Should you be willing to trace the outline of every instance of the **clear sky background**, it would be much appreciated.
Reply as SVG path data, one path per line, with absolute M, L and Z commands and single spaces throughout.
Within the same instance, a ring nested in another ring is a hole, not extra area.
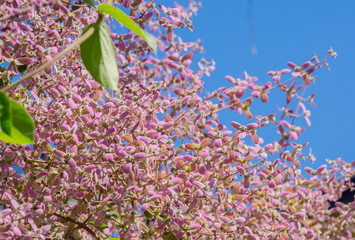
M 320 59 L 327 55 L 327 51 L 331 46 L 338 54 L 337 59 L 329 59 L 331 72 L 323 68 L 316 72 L 317 80 L 307 93 L 317 92 L 315 100 L 316 108 L 310 107 L 312 127 L 306 128 L 300 141 L 309 142 L 313 153 L 317 159 L 314 167 L 324 164 L 326 158 L 333 159 L 340 157 L 349 163 L 355 159 L 355 129 L 354 125 L 355 117 L 355 1 L 346 1 L 302 0 L 292 1 L 280 0 L 276 1 L 226 0 L 220 1 L 204 0 L 197 16 L 193 16 L 194 32 L 182 30 L 177 33 L 186 41 L 202 38 L 206 52 L 205 57 L 209 61 L 212 57 L 216 63 L 216 69 L 209 78 L 204 78 L 207 92 L 222 86 L 230 86 L 228 81 L 224 78 L 226 74 L 241 78 L 245 70 L 252 76 L 258 76 L 261 81 L 266 82 L 272 79 L 266 75 L 267 71 L 285 68 L 288 61 L 300 64 L 311 59 L 314 51 Z M 231 121 L 238 121 L 245 117 L 226 111 L 220 114 L 223 121 L 227 124 Z M 258 108 L 254 108 L 253 114 L 265 113 L 265 104 L 257 104 Z M 251 49 L 251 32 L 253 35 L 258 53 L 253 55 Z M 294 124 L 305 126 L 305 121 L 301 119 Z M 271 104 L 277 100 L 274 93 L 271 97 Z M 273 105 L 269 108 L 269 112 L 277 106 Z M 267 132 L 261 132 L 263 138 Z M 274 139 L 280 138 L 276 135 Z

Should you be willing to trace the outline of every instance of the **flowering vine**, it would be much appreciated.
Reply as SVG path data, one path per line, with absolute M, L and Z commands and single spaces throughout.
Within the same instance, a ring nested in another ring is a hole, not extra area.
M 11 87 L 3 86 L 2 91 L 12 100 L 22 105 L 31 116 L 35 124 L 34 141 L 32 145 L 19 145 L 1 142 L 0 239 L 251 239 L 349 239 L 355 236 L 354 223 L 355 203 L 336 203 L 343 191 L 351 187 L 349 179 L 354 175 L 354 162 L 350 164 L 340 159 L 328 160 L 329 166 L 323 165 L 317 169 L 301 168 L 302 163 L 316 160 L 306 143 L 298 141 L 304 129 L 296 119 L 304 119 L 310 126 L 310 106 L 314 106 L 315 94 L 305 95 L 315 82 L 315 72 L 322 67 L 328 67 L 328 57 L 337 57 L 332 48 L 324 59 L 315 56 L 299 66 L 289 61 L 287 68 L 268 72 L 269 79 L 267 83 L 245 73 L 243 79 L 226 76 L 226 80 L 233 86 L 220 88 L 209 94 L 204 94 L 204 77 L 214 70 L 214 60 L 196 59 L 204 51 L 201 41 L 185 42 L 175 32 L 177 28 L 193 28 L 192 15 L 196 14 L 201 3 L 193 1 L 171 6 L 140 0 L 113 0 L 113 6 L 123 9 L 139 27 L 155 37 L 159 54 L 153 55 L 146 40 L 126 29 L 115 26 L 109 17 L 105 18 L 113 44 L 119 79 L 113 90 L 107 89 L 93 78 L 89 68 L 85 69 L 79 47 L 70 49 L 55 62 L 45 66 L 82 36 L 85 27 L 97 21 L 101 13 L 86 1 L 58 1 L 0 0 L 0 14 L 1 78 L 4 84 L 12 83 Z M 285 99 L 281 112 L 272 112 L 265 116 L 254 115 L 253 104 L 268 104 L 270 92 L 279 88 Z M 278 139 L 267 143 L 261 135 L 262 128 L 275 128 Z M 222 111 L 236 112 L 234 121 L 224 126 L 217 114 Z M 198 61 L 199 71 L 191 67 L 193 61 Z M 26 78 L 16 87 L 15 78 Z M 335 202 L 332 209 L 327 201 Z

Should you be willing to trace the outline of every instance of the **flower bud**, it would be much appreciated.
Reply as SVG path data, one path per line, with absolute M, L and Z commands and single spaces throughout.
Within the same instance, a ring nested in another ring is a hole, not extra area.
M 68 163 L 69 163 L 69 165 L 74 171 L 77 167 L 77 165 L 74 159 L 71 158 Z
M 261 172 L 260 171 L 257 175 L 259 176 L 261 180 L 265 179 L 267 176 L 265 173 Z
M 239 130 L 239 129 L 241 126 L 242 125 L 237 122 L 232 121 L 231 124 L 231 126 L 237 130 Z
M 291 69 L 295 69 L 297 66 L 297 65 L 291 62 L 288 62 L 287 64 Z
M 310 74 L 314 72 L 316 70 L 316 66 L 313 66 L 307 70 L 306 73 Z
M 162 199 L 163 198 L 162 195 L 158 194 L 153 195 L 150 199 L 152 201 L 158 199 Z
M 129 8 L 131 5 L 130 0 L 123 0 L 123 2 L 122 3 L 125 8 Z
M 304 63 L 300 66 L 302 69 L 303 70 L 309 67 L 309 65 L 310 67 L 312 63 L 309 61 L 308 61 Z
M 53 88 L 50 88 L 49 90 L 51 95 L 53 95 L 55 97 L 60 97 L 60 94 L 57 89 Z
M 178 231 L 180 232 L 176 233 L 175 237 L 178 239 L 181 239 L 185 234 L 185 232 L 183 231 Z
M 127 163 L 122 167 L 122 171 L 125 173 L 127 173 L 131 172 L 132 168 L 132 163 Z
M 140 152 L 135 154 L 134 153 L 133 157 L 135 160 L 139 160 L 145 158 L 146 156 L 147 155 L 143 152 Z
M 21 230 L 17 227 L 15 225 L 12 229 L 13 234 L 16 236 L 21 236 L 22 234 Z
M 148 205 L 149 204 L 145 203 L 141 206 L 141 211 L 144 212 L 148 209 Z
M 258 128 L 258 124 L 256 123 L 251 123 L 246 126 L 248 130 L 252 130 Z
M 238 82 L 232 77 L 228 75 L 224 77 L 228 80 L 228 81 L 234 85 Z
M 201 227 L 201 225 L 197 223 L 195 223 L 190 226 L 192 230 L 196 229 L 200 229 Z
M 275 188 L 276 186 L 276 182 L 275 184 L 274 180 L 270 180 L 268 183 L 268 186 L 271 188 Z
M 317 170 L 318 173 L 320 173 L 325 169 L 327 168 L 327 165 L 323 164 L 325 165 L 321 165 Z
M 288 220 L 289 216 L 290 215 L 286 212 L 281 212 L 280 215 L 281 216 L 285 219 Z
M 86 172 L 87 172 L 92 170 L 96 168 L 96 165 L 92 164 L 88 166 L 84 169 Z
M 244 168 L 238 165 L 236 167 L 239 173 L 243 176 L 244 176 L 246 172 Z
M 146 22 L 147 21 L 152 17 L 153 13 L 154 12 L 148 12 L 143 16 L 142 21 L 142 22 Z
M 182 183 L 183 182 L 181 178 L 177 177 L 173 179 L 172 182 L 174 185 L 178 185 Z
M 214 146 L 217 147 L 217 148 L 222 146 L 222 139 L 216 139 L 214 142 Z
M 56 149 L 52 151 L 54 152 L 53 153 L 59 157 L 64 157 L 65 155 L 66 154 L 62 151 Z

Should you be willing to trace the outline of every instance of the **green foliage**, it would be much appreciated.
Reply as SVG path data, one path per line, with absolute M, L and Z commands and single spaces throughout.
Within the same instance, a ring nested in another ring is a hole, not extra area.
M 112 240 L 119 240 L 119 238 L 112 237 L 108 236 L 109 239 Z
M 105 229 L 109 227 L 105 224 L 103 224 L 100 226 L 95 225 L 95 222 L 94 221 L 90 221 L 89 224 L 93 226 L 100 231 L 103 232 L 104 228 Z
M 23 65 L 19 65 L 18 64 L 17 69 L 22 75 L 26 72 L 27 68 L 27 65 L 25 64 Z
M 163 239 L 166 240 L 177 240 L 176 236 L 175 235 L 173 232 L 163 232 L 162 236 L 163 234 Z
M 93 0 L 84 0 L 84 2 L 95 8 L 95 1 Z
M 149 219 L 153 217 L 153 214 L 149 209 L 143 213 L 146 218 Z
M 119 240 L 119 238 L 111 237 L 109 236 L 105 233 L 104 232 L 103 230 L 109 227 L 105 224 L 100 225 L 102 226 L 97 226 L 94 221 L 89 221 L 91 222 L 87 222 L 91 225 L 97 229 L 101 232 L 106 235 L 107 238 L 111 240 Z
M 0 140 L 4 141 L 8 143 L 17 144 L 28 144 L 33 143 L 34 137 L 34 124 L 31 118 L 24 108 L 21 105 L 14 101 L 9 99 L 4 92 L 0 92 Z
M 104 22 L 99 22 L 98 26 L 95 28 L 95 32 L 84 42 L 80 45 L 81 57 L 84 64 L 86 68 L 90 73 L 94 79 L 105 87 L 113 90 L 117 90 L 117 86 L 119 78 L 119 75 L 115 56 L 111 37 L 106 25 Z M 89 24 L 85 29 L 83 35 L 87 30 L 93 26 L 93 24 Z
M 0 87 L 6 86 L 7 85 L 11 83 L 11 82 L 8 77 L 3 75 L 2 73 L 6 71 L 6 69 L 2 66 L 0 66 Z
M 119 9 L 113 6 L 106 4 L 102 4 L 96 9 L 100 12 L 108 13 L 110 16 L 114 17 L 117 21 L 121 23 L 129 29 L 145 40 L 149 46 L 153 49 L 154 53 L 157 54 L 157 43 L 153 36 L 148 33 L 142 29 L 128 16 L 122 11 Z
M 11 128 L 10 109 L 10 101 L 4 93 L 1 93 L 0 96 L 0 125 L 1 129 L 0 130 L 8 135 L 11 135 Z

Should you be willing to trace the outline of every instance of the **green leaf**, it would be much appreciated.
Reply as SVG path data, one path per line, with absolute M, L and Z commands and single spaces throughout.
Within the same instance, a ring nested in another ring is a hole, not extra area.
M 94 221 L 92 221 L 88 222 L 88 223 L 93 226 L 101 232 L 105 234 L 110 240 L 119 240 L 119 238 L 116 238 L 108 236 L 103 230 L 109 227 L 105 224 L 100 225 L 102 226 L 97 226 Z
M 84 2 L 95 8 L 95 1 L 93 0 L 84 0 Z
M 116 238 L 108 236 L 109 239 L 112 240 L 119 240 L 119 238 Z
M 81 7 L 78 5 L 72 5 L 72 6 L 71 10 L 74 11 L 75 11 Z
M 148 33 L 142 29 L 128 16 L 122 11 L 119 9 L 113 6 L 106 4 L 102 4 L 96 9 L 100 12 L 108 13 L 110 16 L 114 17 L 117 21 L 121 23 L 129 29 L 145 40 L 149 46 L 153 49 L 154 53 L 157 54 L 157 43 L 153 36 Z
M 80 45 L 81 57 L 84 64 L 86 68 L 90 73 L 95 80 L 105 87 L 113 90 L 117 90 L 119 75 L 114 51 L 111 37 L 105 23 L 101 22 L 96 28 L 92 36 Z M 93 24 L 89 24 L 85 29 L 83 35 L 87 30 L 93 26 Z
M 6 68 L 0 65 L 0 87 L 2 87 L 10 84 L 11 82 L 8 77 L 8 74 L 3 74 L 6 70 Z
M 162 236 L 163 234 L 163 239 L 166 240 L 177 240 L 177 239 L 174 233 L 170 232 L 163 232 Z
M 17 144 L 29 144 L 33 143 L 34 135 L 34 125 L 33 121 L 30 116 L 27 112 L 21 105 L 14 101 L 8 98 L 4 92 L 0 92 L 0 140 L 4 141 L 8 143 Z
M 17 69 L 22 75 L 26 72 L 27 66 L 26 64 L 22 65 L 18 65 L 17 68 Z
M 153 213 L 148 209 L 143 213 L 146 218 L 149 219 L 153 217 Z
M 337 218 L 342 214 L 338 211 L 331 213 L 331 215 L 330 216 L 334 218 Z
M 95 225 L 95 222 L 94 221 L 90 221 L 89 224 L 93 226 L 97 229 L 102 232 L 102 231 L 107 228 L 109 227 L 105 224 L 103 224 L 100 226 Z
M 114 210 L 112 210 L 111 212 L 110 210 L 110 215 L 115 216 L 117 218 L 121 217 L 120 216 L 119 213 Z
M 10 101 L 7 97 L 5 93 L 1 92 L 0 95 L 0 130 L 8 135 L 11 135 L 11 131 L 10 106 Z

